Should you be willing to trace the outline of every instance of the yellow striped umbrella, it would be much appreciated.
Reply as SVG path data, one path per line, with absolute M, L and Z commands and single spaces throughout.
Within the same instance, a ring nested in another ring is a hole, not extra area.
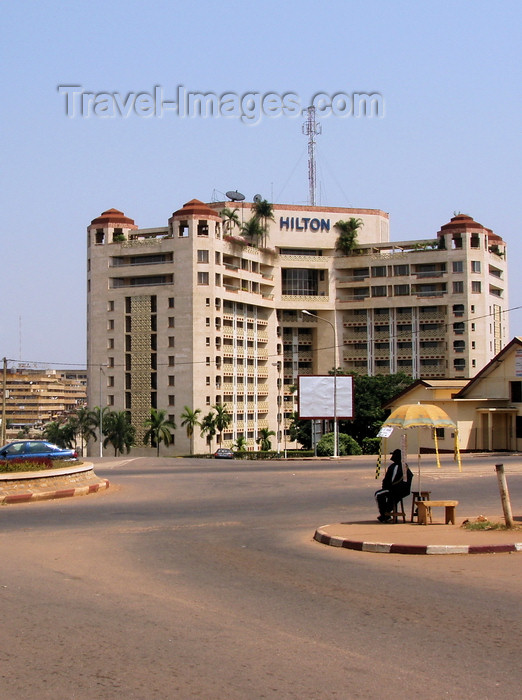
M 428 427 L 432 429 L 436 455 L 437 467 L 440 468 L 440 461 L 438 449 L 438 443 L 436 431 L 437 428 L 448 428 L 453 430 L 455 434 L 455 458 L 458 463 L 459 471 L 462 471 L 459 446 L 458 441 L 458 429 L 456 424 L 443 409 L 436 405 L 416 403 L 418 404 L 405 404 L 395 409 L 383 423 L 383 427 L 386 426 L 403 429 Z M 419 439 L 419 489 L 420 487 L 420 437 Z
M 456 424 L 448 415 L 445 411 L 438 406 L 431 404 L 418 404 L 406 404 L 399 407 L 393 411 L 383 424 L 404 429 L 415 427 L 448 428 L 456 429 Z

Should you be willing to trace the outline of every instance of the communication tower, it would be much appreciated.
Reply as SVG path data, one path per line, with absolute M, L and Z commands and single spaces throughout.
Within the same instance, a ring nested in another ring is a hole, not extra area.
M 308 171 L 309 193 L 309 203 L 312 207 L 316 205 L 316 173 L 315 150 L 316 142 L 315 137 L 322 133 L 321 125 L 316 121 L 315 107 L 311 106 L 307 108 L 307 118 L 302 127 L 302 133 L 308 136 Z

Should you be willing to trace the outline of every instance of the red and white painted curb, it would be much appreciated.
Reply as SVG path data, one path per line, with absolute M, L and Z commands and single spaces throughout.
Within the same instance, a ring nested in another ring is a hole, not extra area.
M 399 554 L 422 555 L 467 554 L 502 553 L 522 552 L 522 543 L 504 544 L 469 545 L 415 545 L 369 542 L 357 541 L 328 535 L 319 528 L 314 535 L 314 540 L 322 544 L 359 551 L 379 553 L 394 553 Z
M 102 479 L 97 483 L 86 486 L 67 489 L 45 491 L 37 492 L 39 491 L 7 495 L 0 498 L 0 504 L 6 504 L 23 503 L 31 501 L 57 499 L 85 495 L 97 492 L 109 488 L 110 482 L 106 479 Z

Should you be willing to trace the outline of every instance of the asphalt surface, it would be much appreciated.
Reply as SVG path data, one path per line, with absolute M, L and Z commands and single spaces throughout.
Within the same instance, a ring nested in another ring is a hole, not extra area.
M 96 475 L 110 482 L 110 488 L 84 496 L 7 505 L 0 508 L 0 599 L 2 606 L 0 685 L 2 700 L 182 699 L 369 700 L 383 695 L 393 700 L 420 693 L 432 699 L 513 700 L 520 697 L 522 556 L 508 553 L 439 557 L 371 553 L 323 545 L 313 539 L 314 532 L 328 523 L 376 528 L 383 533 L 399 533 L 403 525 L 381 525 L 376 521 L 374 463 L 361 459 L 303 464 L 232 462 L 210 460 L 136 459 L 129 457 L 96 461 Z M 459 499 L 457 517 L 499 514 L 499 495 L 491 455 L 464 465 L 462 476 L 450 465 L 423 468 L 423 479 L 437 497 Z M 515 515 L 522 504 L 521 459 L 504 459 Z M 446 526 L 425 526 L 426 536 Z

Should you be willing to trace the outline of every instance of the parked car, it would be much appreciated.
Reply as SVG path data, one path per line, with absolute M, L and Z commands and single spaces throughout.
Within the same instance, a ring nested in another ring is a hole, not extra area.
M 47 458 L 68 461 L 75 461 L 79 458 L 77 452 L 71 449 L 65 449 L 46 441 L 34 440 L 21 440 L 14 441 L 0 448 L 0 460 L 25 459 Z
M 234 459 L 234 453 L 231 449 L 225 448 L 219 448 L 214 454 L 214 458 L 219 459 Z

